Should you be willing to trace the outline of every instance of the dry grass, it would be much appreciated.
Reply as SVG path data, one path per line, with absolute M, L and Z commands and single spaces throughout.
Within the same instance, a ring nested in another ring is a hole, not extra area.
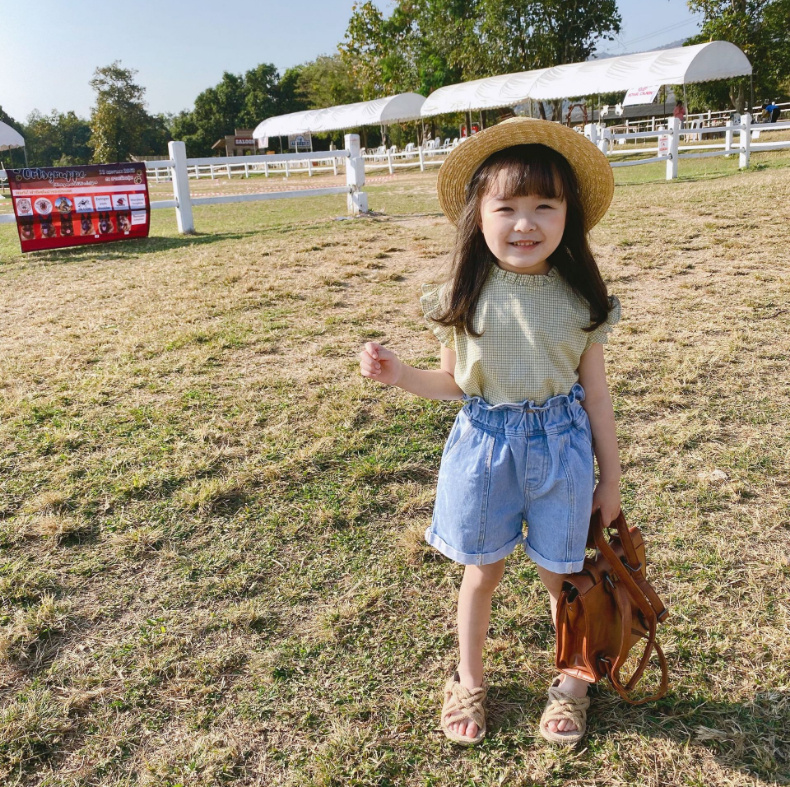
M 418 364 L 435 364 L 438 348 L 418 314 L 419 283 L 437 277 L 451 234 L 433 199 L 435 173 L 403 174 L 371 186 L 371 205 L 385 215 L 358 221 L 331 221 L 345 212 L 342 198 L 200 209 L 196 238 L 176 237 L 170 212 L 157 213 L 150 241 L 20 257 L 11 228 L 0 226 L 0 464 L 0 614 L 3 660 L 0 666 L 0 774 L 7 785 L 617 785 L 765 785 L 790 781 L 790 619 L 788 609 L 788 337 L 790 298 L 787 158 L 776 155 L 761 170 L 729 175 L 702 163 L 695 179 L 637 184 L 620 176 L 613 208 L 593 237 L 601 265 L 625 315 L 606 350 L 621 439 L 626 507 L 647 535 L 652 577 L 673 612 L 660 634 L 670 662 L 672 690 L 665 700 L 647 707 L 625 707 L 605 685 L 596 690 L 586 745 L 579 753 L 553 750 L 535 735 L 552 669 L 548 603 L 528 559 L 513 557 L 495 604 L 489 651 L 491 736 L 478 750 L 458 752 L 437 732 L 439 690 L 454 661 L 453 609 L 460 571 L 423 544 L 441 447 L 457 405 L 425 402 L 363 382 L 354 370 L 357 348 L 368 337 L 384 341 Z

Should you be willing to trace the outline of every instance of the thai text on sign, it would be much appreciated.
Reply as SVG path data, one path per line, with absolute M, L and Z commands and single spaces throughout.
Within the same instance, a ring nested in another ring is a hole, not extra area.
M 145 163 L 117 163 L 67 167 L 31 168 L 8 170 L 8 177 L 22 251 L 26 252 L 93 243 L 101 243 L 149 236 L 150 206 Z

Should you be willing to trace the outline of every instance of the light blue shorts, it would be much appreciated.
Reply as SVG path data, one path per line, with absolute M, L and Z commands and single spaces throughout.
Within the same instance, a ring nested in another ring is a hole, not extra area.
M 468 399 L 456 420 L 443 451 L 432 523 L 425 533 L 426 540 L 444 555 L 462 564 L 487 565 L 506 557 L 523 542 L 527 554 L 539 565 L 555 573 L 572 573 L 582 569 L 591 512 L 594 483 L 594 466 L 590 423 L 581 402 L 585 398 L 582 386 L 576 383 L 568 395 L 555 396 L 539 407 L 530 402 L 492 406 L 480 398 Z M 522 530 L 526 521 L 526 539 Z

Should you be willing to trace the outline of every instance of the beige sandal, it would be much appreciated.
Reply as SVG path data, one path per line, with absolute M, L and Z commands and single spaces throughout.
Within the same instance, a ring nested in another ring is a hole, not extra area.
M 475 745 L 482 741 L 486 733 L 486 718 L 484 706 L 487 690 L 482 686 L 469 690 L 461 684 L 457 671 L 446 683 L 444 691 L 444 701 L 441 718 L 441 727 L 447 738 L 454 742 L 464 745 Z M 458 722 L 466 718 L 478 726 L 478 734 L 473 738 L 461 735 L 450 729 L 449 725 Z
M 568 746 L 572 746 L 578 743 L 584 735 L 586 730 L 586 714 L 590 704 L 590 697 L 577 697 L 564 693 L 559 690 L 561 678 L 557 677 L 549 687 L 548 700 L 540 721 L 540 733 L 548 741 Z M 572 731 L 554 732 L 547 727 L 550 721 L 561 721 L 570 719 L 578 729 Z

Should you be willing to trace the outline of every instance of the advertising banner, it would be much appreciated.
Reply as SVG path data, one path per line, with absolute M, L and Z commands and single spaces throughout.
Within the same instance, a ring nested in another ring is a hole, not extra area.
M 654 101 L 660 89 L 661 85 L 652 85 L 632 88 L 628 90 L 621 106 L 626 106 L 650 104 Z
M 7 171 L 22 251 L 26 252 L 93 243 L 100 243 L 149 236 L 150 206 L 145 163 L 118 163 L 64 167 L 12 169 Z

